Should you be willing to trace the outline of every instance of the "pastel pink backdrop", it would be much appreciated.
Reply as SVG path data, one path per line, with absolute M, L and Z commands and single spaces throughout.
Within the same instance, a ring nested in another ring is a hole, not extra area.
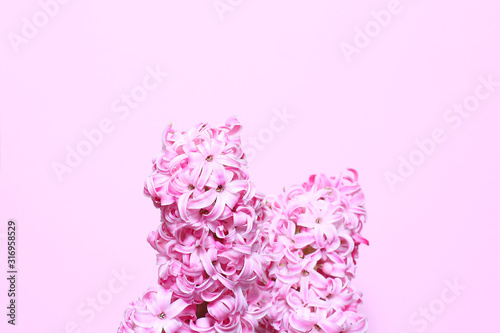
M 409 322 L 421 308 L 432 306 L 437 313 L 422 332 L 473 332 L 494 330 L 500 292 L 498 286 L 499 219 L 498 215 L 500 87 L 454 129 L 444 118 L 448 108 L 474 94 L 481 77 L 500 81 L 498 36 L 500 32 L 500 5 L 492 1 L 400 1 L 399 13 L 348 62 L 340 47 L 343 42 L 353 44 L 356 30 L 374 20 L 371 12 L 387 8 L 391 1 L 221 1 L 232 8 L 220 18 L 211 1 L 69 1 L 16 51 L 9 39 L 13 32 L 21 36 L 24 16 L 30 20 L 42 9 L 37 0 L 0 3 L 0 266 L 1 332 L 115 332 L 127 304 L 156 280 L 155 254 L 145 236 L 159 224 L 159 213 L 142 193 L 143 182 L 150 171 L 151 159 L 161 147 L 160 136 L 168 121 L 184 130 L 203 120 L 217 125 L 234 113 L 244 126 L 243 139 L 256 153 L 250 164 L 252 178 L 261 192 L 276 193 L 284 186 L 304 181 L 312 173 L 324 172 L 334 175 L 346 167 L 357 168 L 367 198 L 368 220 L 364 234 L 372 244 L 362 248 L 355 284 L 364 292 L 362 311 L 369 318 L 369 332 L 414 333 L 424 326 Z M 6 223 L 13 218 L 18 224 L 18 271 L 17 326 L 7 325 Z M 66 145 L 75 149 L 85 137 L 81 131 L 94 129 L 107 117 L 114 127 L 81 163 L 59 181 L 51 165 L 55 162 L 65 163 Z M 430 138 L 434 128 L 442 128 L 446 136 L 411 174 L 391 188 L 384 175 L 397 172 L 400 155 L 407 159 L 418 148 L 414 141 Z M 168 74 L 124 120 L 111 108 L 123 93 L 130 93 L 156 65 Z M 448 303 L 438 301 L 450 280 L 468 287 Z M 286 109 L 294 118 L 279 122 L 274 115 Z M 124 281 L 115 280 L 116 273 L 124 270 L 130 277 Z M 97 311 L 89 304 L 97 296 Z M 258 148 L 249 142 L 256 136 Z

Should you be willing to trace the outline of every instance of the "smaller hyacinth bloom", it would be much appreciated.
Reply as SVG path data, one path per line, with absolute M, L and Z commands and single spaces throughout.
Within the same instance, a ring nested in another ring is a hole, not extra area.
M 327 280 L 316 268 L 318 261 L 321 257 L 321 254 L 317 253 L 314 254 L 305 258 L 300 258 L 295 251 L 295 253 L 293 253 L 287 249 L 285 251 L 285 257 L 281 260 L 285 262 L 276 272 L 276 280 L 280 283 L 277 285 L 287 285 L 294 286 L 300 291 L 301 297 L 304 302 L 309 302 L 309 288 L 320 289 L 325 289 L 327 285 Z
M 128 333 L 139 332 L 142 330 L 143 333 L 147 333 L 152 332 L 152 329 L 148 328 L 149 329 L 137 327 L 133 319 L 135 309 L 146 306 L 140 299 L 130 303 L 124 314 L 124 318 L 120 325 L 118 329 L 118 333 Z
M 177 198 L 177 204 L 180 217 L 183 221 L 200 221 L 205 214 L 198 212 L 200 215 L 196 214 L 195 219 L 192 211 L 190 214 L 187 210 L 188 203 L 192 196 L 200 195 L 205 192 L 205 187 L 198 184 L 198 176 L 195 170 L 186 169 L 179 171 L 177 175 L 173 179 L 170 187 L 172 195 Z
M 298 216 L 297 221 L 297 225 L 311 230 L 314 237 L 315 245 L 320 248 L 330 244 L 330 250 L 335 250 L 340 244 L 337 234 L 337 226 L 338 222 L 342 221 L 342 215 L 337 213 L 338 208 L 333 205 L 322 200 L 315 203 L 311 203 L 306 206 L 306 212 Z
M 197 181 L 198 179 L 198 175 L 190 169 L 182 169 L 177 172 L 172 178 L 169 189 L 170 194 L 175 197 L 179 198 L 183 195 L 188 194 L 192 194 L 196 189 L 201 190 L 204 188 L 201 186 L 196 186 Z
M 217 127 L 212 127 L 207 123 L 200 123 L 187 131 L 183 132 L 176 131 L 172 128 L 172 124 L 169 124 L 163 132 L 163 148 L 170 148 L 179 153 L 189 151 L 192 146 L 192 143 L 197 144 L 206 139 L 215 138 L 219 140 L 240 144 L 239 132 L 241 131 L 241 125 L 234 115 L 227 119 L 225 124 Z
M 250 186 L 249 181 L 245 180 L 233 180 L 235 174 L 229 171 L 223 170 L 212 174 L 206 183 L 208 190 L 188 202 L 187 207 L 189 209 L 194 209 L 198 210 L 205 209 L 213 204 L 213 206 L 205 217 L 209 220 L 216 220 L 221 216 L 226 206 L 230 209 L 233 209 L 238 201 L 248 190 Z
M 190 304 L 180 298 L 174 300 L 173 292 L 167 290 L 160 286 L 155 286 L 148 289 L 142 298 L 143 306 L 136 308 L 131 318 L 135 324 L 135 326 L 146 329 L 152 329 L 152 332 L 157 333 L 176 333 L 184 324 L 179 315 L 183 314 L 184 317 L 188 317 L 194 315 L 191 313 L 186 313 L 185 310 Z
M 173 204 L 175 201 L 175 197 L 170 194 L 168 190 L 169 184 L 171 178 L 167 175 L 159 173 L 154 173 L 146 180 L 144 188 L 144 194 L 151 197 L 155 206 L 158 208 L 162 206 Z
M 321 252 L 322 258 L 319 262 L 319 267 L 323 275 L 330 277 L 345 278 L 343 277 L 353 278 L 354 276 L 350 274 L 348 264 L 349 262 L 348 258 L 344 258 L 335 252 L 329 252 L 322 250 Z
M 304 307 L 298 309 L 291 314 L 288 322 L 289 332 L 306 332 L 315 333 L 319 332 L 338 333 L 344 332 L 345 315 L 340 310 L 330 315 L 328 310 L 319 308 L 312 312 L 310 307 Z
M 307 183 L 302 184 L 307 190 L 324 189 L 329 191 L 324 197 L 324 198 L 339 205 L 341 211 L 344 215 L 344 219 L 346 226 L 350 229 L 359 229 L 365 221 L 366 210 L 364 206 L 365 198 L 358 181 L 358 173 L 353 169 L 347 169 L 347 171 L 342 173 L 336 177 L 329 177 L 323 174 L 319 175 L 312 175 Z M 360 228 L 358 232 L 362 230 Z
M 243 293 L 236 288 L 234 291 L 229 290 L 225 290 L 215 298 L 205 303 L 205 313 L 198 317 L 196 321 L 190 321 L 190 327 L 194 332 L 227 333 L 251 333 L 256 332 L 256 328 L 259 326 L 259 322 L 266 314 L 270 304 L 249 304 L 246 302 L 254 297 L 248 293 Z
M 198 145 L 196 147 L 198 151 L 188 153 L 188 167 L 197 175 L 199 175 L 197 183 L 198 186 L 204 186 L 213 172 L 220 172 L 227 168 L 240 169 L 240 163 L 233 157 L 225 152 L 227 148 L 225 142 L 214 139 L 204 141 Z
M 186 131 L 178 131 L 174 130 L 171 124 L 166 128 L 163 134 L 163 146 L 164 150 L 170 150 L 175 152 L 179 155 L 195 150 L 194 145 L 211 138 L 212 134 L 210 131 L 210 126 L 206 123 L 201 122 L 196 125 L 190 129 Z
M 350 285 L 350 281 L 346 279 L 334 278 L 327 278 L 326 284 L 326 288 L 322 289 L 317 289 L 315 290 L 317 298 L 315 306 L 330 309 L 352 310 L 351 304 L 356 303 L 357 305 L 357 301 L 361 296 L 360 292 L 354 291 Z
M 316 333 L 321 332 L 355 332 L 359 333 L 366 332 L 366 325 L 365 318 L 357 314 L 355 308 L 359 301 L 348 300 L 345 306 L 332 305 L 318 297 L 313 298 L 314 293 L 311 293 L 311 298 L 307 303 L 300 297 L 300 293 L 291 288 L 286 296 L 286 305 L 276 312 L 273 313 L 275 319 L 270 322 L 273 327 L 279 331 L 299 333 L 306 332 Z M 345 295 L 347 300 L 353 297 L 349 295 Z M 277 304 L 281 303 L 278 300 Z

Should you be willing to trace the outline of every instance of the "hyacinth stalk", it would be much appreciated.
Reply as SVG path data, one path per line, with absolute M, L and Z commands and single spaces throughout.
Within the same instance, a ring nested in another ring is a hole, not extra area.
M 267 209 L 270 220 L 264 222 L 268 237 L 268 242 L 264 252 L 273 255 L 273 262 L 266 272 L 269 279 L 273 305 L 261 324 L 268 331 L 297 333 L 302 332 L 327 332 L 331 333 L 348 332 L 366 332 L 367 326 L 365 318 L 357 313 L 357 307 L 361 301 L 362 293 L 353 287 L 351 282 L 355 275 L 359 244 L 369 244 L 360 234 L 365 220 L 364 196 L 357 181 L 357 173 L 352 169 L 336 177 L 328 177 L 324 175 L 313 175 L 307 182 L 300 186 L 293 186 L 279 195 L 268 199 Z

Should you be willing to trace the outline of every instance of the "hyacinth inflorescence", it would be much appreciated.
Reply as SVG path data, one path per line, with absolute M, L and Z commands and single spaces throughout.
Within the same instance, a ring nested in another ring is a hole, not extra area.
M 191 332 L 217 333 L 284 332 L 366 332 L 367 326 L 364 318 L 356 312 L 362 294 L 352 286 L 359 244 L 369 244 L 360 234 L 365 218 L 364 197 L 357 182 L 357 174 L 352 170 L 338 177 L 313 176 L 301 186 L 295 186 L 275 197 L 267 197 L 257 192 L 248 175 L 246 162 L 239 135 L 242 125 L 232 116 L 221 126 L 215 128 L 204 122 L 185 132 L 175 131 L 170 124 L 163 133 L 163 149 L 153 160 L 153 171 L 146 181 L 144 190 L 161 212 L 161 225 L 149 234 L 148 241 L 157 252 L 158 284 L 149 288 L 139 299 L 129 304 L 118 332 L 152 332 L 156 333 Z
M 351 281 L 355 274 L 359 244 L 369 244 L 360 234 L 365 220 L 364 196 L 357 182 L 357 173 L 353 170 L 349 170 L 344 174 L 330 178 L 324 175 L 314 175 L 301 186 L 294 186 L 273 198 L 269 198 L 268 207 L 270 219 L 263 222 L 269 238 L 264 253 L 272 255 L 273 261 L 266 272 L 272 286 L 271 290 L 273 307 L 269 311 L 263 322 L 268 331 L 273 330 L 292 333 L 305 332 L 367 332 L 366 320 L 356 312 L 361 299 L 362 294 L 352 286 Z

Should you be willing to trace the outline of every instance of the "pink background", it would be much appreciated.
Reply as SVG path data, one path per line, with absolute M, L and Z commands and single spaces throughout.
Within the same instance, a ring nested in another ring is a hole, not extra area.
M 499 59 L 500 7 L 495 1 L 419 1 L 401 0 L 389 23 L 378 30 L 371 12 L 394 6 L 390 1 L 350 1 L 332 0 L 290 1 L 220 0 L 232 9 L 220 17 L 210 1 L 72 1 L 48 8 L 54 17 L 41 14 L 42 6 L 35 0 L 0 3 L 0 271 L 0 331 L 5 332 L 115 332 L 126 305 L 156 280 L 155 254 L 146 241 L 147 234 L 159 224 L 159 213 L 142 193 L 143 183 L 150 171 L 152 157 L 161 149 L 161 132 L 170 120 L 176 129 L 186 129 L 203 120 L 218 125 L 234 113 L 243 124 L 246 147 L 256 152 L 250 163 L 252 178 L 261 192 L 276 193 L 285 185 L 302 182 L 312 173 L 324 172 L 334 175 L 348 166 L 357 169 L 367 198 L 368 222 L 364 234 L 372 244 L 362 248 L 356 284 L 365 294 L 361 311 L 367 315 L 371 333 L 495 331 L 500 292 L 498 286 L 498 222 L 500 87 L 482 87 L 479 77 L 500 81 Z M 18 249 L 17 326 L 7 325 L 6 241 L 7 221 L 12 218 L 17 221 Z M 82 132 L 97 128 L 103 118 L 112 122 L 112 129 L 82 162 L 59 180 L 52 167 L 54 162 L 65 163 L 67 145 L 74 150 L 85 138 Z M 148 69 L 157 67 L 170 74 L 123 120 L 111 105 L 141 85 Z M 341 50 L 342 42 L 353 45 L 357 27 L 362 29 L 372 27 L 370 43 L 347 59 Z M 392 188 L 386 179 L 387 172 L 398 173 L 399 156 L 421 164 Z M 484 100 L 462 121 L 447 111 L 455 103 L 472 102 L 477 88 Z M 430 138 L 437 127 L 447 139 L 435 145 L 429 157 L 417 152 L 416 141 Z M 33 15 L 40 26 L 16 48 L 10 40 L 23 37 L 24 17 L 33 23 Z M 453 295 L 445 282 L 456 280 L 468 288 Z M 437 315 L 423 321 L 418 309 L 430 306 Z M 295 117 L 285 122 L 274 118 L 276 110 L 285 110 Z M 131 278 L 120 284 L 113 275 L 124 270 Z M 89 300 L 100 297 L 99 310 L 91 310 Z M 455 299 L 445 304 L 439 300 L 442 294 Z M 252 148 L 251 136 L 258 139 Z

